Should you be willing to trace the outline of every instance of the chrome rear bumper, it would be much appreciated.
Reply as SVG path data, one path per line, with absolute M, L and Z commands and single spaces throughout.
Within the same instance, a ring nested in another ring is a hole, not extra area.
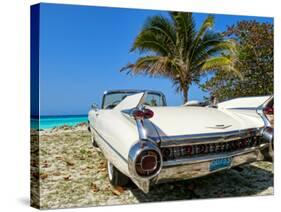
M 170 137 L 166 139 L 161 138 L 160 146 L 163 147 L 177 146 L 177 147 L 188 144 L 197 144 L 225 142 L 232 141 L 237 139 L 260 136 L 265 142 L 256 146 L 250 147 L 232 152 L 217 153 L 212 155 L 210 154 L 203 156 L 195 156 L 191 158 L 175 159 L 163 161 L 162 168 L 159 173 L 159 174 L 150 179 L 136 178 L 133 174 L 131 179 L 132 179 L 138 187 L 146 193 L 149 192 L 150 186 L 154 184 L 159 184 L 164 182 L 181 180 L 195 178 L 207 175 L 216 172 L 244 164 L 262 160 L 265 160 L 265 153 L 268 152 L 273 155 L 273 129 L 261 128 L 254 128 L 256 129 L 251 129 L 221 133 L 198 135 Z M 215 169 L 209 169 L 213 160 L 225 158 L 232 162 L 223 168 Z
M 151 184 L 157 184 L 170 181 L 174 181 L 194 178 L 204 176 L 216 172 L 226 169 L 229 169 L 233 167 L 252 162 L 261 160 L 265 159 L 261 151 L 266 148 L 268 148 L 268 144 L 263 144 L 258 147 L 249 149 L 242 152 L 236 152 L 229 154 L 215 155 L 212 157 L 208 156 L 207 158 L 196 158 L 185 160 L 177 160 L 169 162 L 164 163 L 161 171 L 157 177 L 151 181 Z M 229 156 L 232 160 L 231 165 L 228 167 L 220 169 L 214 171 L 210 171 L 210 165 L 213 160 L 221 158 L 229 158 Z

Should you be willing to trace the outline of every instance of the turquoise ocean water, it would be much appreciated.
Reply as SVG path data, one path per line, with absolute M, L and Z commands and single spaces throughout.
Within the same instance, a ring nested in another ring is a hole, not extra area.
M 89 121 L 87 115 L 72 115 L 70 116 L 41 116 L 40 118 L 40 122 L 38 123 L 38 119 L 31 119 L 31 128 L 35 129 L 38 128 L 38 124 L 39 124 L 39 129 L 48 129 L 56 127 L 65 125 L 74 126 L 80 123 Z

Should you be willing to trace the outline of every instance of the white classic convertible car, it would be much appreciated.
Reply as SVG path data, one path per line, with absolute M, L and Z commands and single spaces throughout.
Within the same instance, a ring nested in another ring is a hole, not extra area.
M 273 128 L 267 116 L 273 113 L 273 96 L 239 98 L 213 105 L 206 106 L 193 103 L 180 106 L 167 106 L 165 97 L 161 92 L 147 90 L 143 91 L 135 90 L 115 90 L 105 92 L 102 101 L 101 110 L 94 104 L 88 114 L 89 127 L 88 128 L 91 133 L 93 145 L 101 150 L 108 162 L 108 176 L 112 185 L 126 186 L 130 178 L 142 191 L 148 193 L 151 185 L 171 181 L 188 179 L 202 176 L 241 165 L 246 163 L 273 158 Z

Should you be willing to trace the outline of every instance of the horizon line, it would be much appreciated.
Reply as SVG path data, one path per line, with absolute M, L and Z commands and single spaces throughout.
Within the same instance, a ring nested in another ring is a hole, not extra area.
M 46 117 L 59 117 L 74 116 L 86 116 L 89 114 L 67 114 L 61 115 L 63 114 L 58 114 L 56 115 L 34 115 L 36 116 L 32 115 L 29 117 L 33 118 Z

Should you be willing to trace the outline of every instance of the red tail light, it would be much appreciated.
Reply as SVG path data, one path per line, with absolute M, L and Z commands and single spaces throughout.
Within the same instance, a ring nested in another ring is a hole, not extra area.
M 265 107 L 263 110 L 264 114 L 267 115 L 273 115 L 274 113 L 274 108 L 272 107 Z
M 144 156 L 141 161 L 141 168 L 145 171 L 150 171 L 155 169 L 157 165 L 157 157 L 153 155 L 146 155 L 148 156 Z
M 132 114 L 135 119 L 143 119 L 144 117 L 144 112 L 141 110 L 135 109 L 137 110 L 134 110 Z
M 137 157 L 135 166 L 137 173 L 141 176 L 147 176 L 155 174 L 159 169 L 160 167 L 160 158 L 158 154 L 155 151 L 151 150 L 147 150 L 149 151 L 144 151 Z
M 153 117 L 154 116 L 154 112 L 152 110 L 148 109 L 144 109 L 144 117 L 145 119 L 149 119 Z
M 134 110 L 132 114 L 135 119 L 148 119 L 152 118 L 154 114 L 152 110 L 148 109 L 141 110 L 137 109 L 135 110 Z

